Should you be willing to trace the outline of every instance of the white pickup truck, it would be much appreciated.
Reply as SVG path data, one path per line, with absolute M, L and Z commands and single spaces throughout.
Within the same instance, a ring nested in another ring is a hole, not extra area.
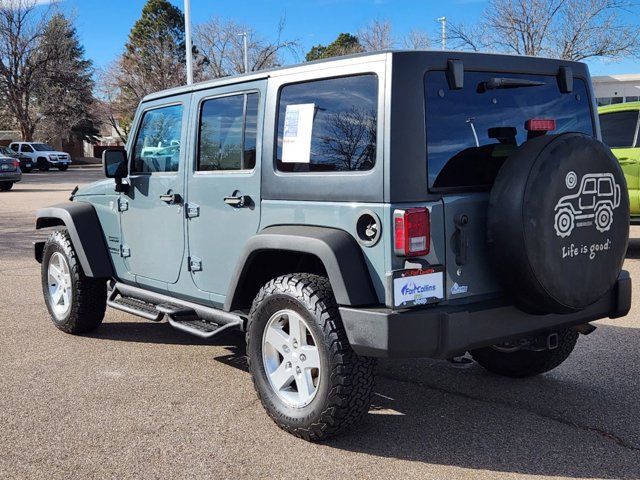
M 22 154 L 31 158 L 36 168 L 42 171 L 48 171 L 50 167 L 55 167 L 62 171 L 67 170 L 71 162 L 71 158 L 68 153 L 56 151 L 49 145 L 37 142 L 14 142 L 10 144 L 9 148 L 18 153 Z

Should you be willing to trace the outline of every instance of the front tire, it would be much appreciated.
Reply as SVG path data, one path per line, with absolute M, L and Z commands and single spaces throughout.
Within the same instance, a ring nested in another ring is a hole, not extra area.
M 59 171 L 66 171 L 68 169 L 68 165 L 64 164 L 66 165 L 60 165 L 57 167 Z
M 523 378 L 538 375 L 549 371 L 557 367 L 567 359 L 575 347 L 579 334 L 574 328 L 568 328 L 558 332 L 558 346 L 552 350 L 547 349 L 538 351 L 532 350 L 525 350 L 507 351 L 496 346 L 492 346 L 474 350 L 469 352 L 475 361 L 483 367 L 493 373 L 504 376 L 516 378 Z
M 3 182 L 1 183 L 0 184 L 0 191 L 7 191 L 11 190 L 14 184 L 14 182 Z
M 50 169 L 50 165 L 47 159 L 46 159 L 42 157 L 38 158 L 36 163 L 37 167 L 40 171 L 45 172 L 49 170 Z
M 298 437 L 313 441 L 325 439 L 359 422 L 369 409 L 374 379 L 375 359 L 357 356 L 349 345 L 329 282 L 325 277 L 302 273 L 282 276 L 271 281 L 260 290 L 252 305 L 247 330 L 247 355 L 255 389 L 266 411 L 278 426 Z
M 41 274 L 42 287 L 46 305 L 55 326 L 66 333 L 75 334 L 87 333 L 97 328 L 103 320 L 106 308 L 107 293 L 105 280 L 92 278 L 85 276 L 67 230 L 53 232 L 48 238 L 44 247 Z

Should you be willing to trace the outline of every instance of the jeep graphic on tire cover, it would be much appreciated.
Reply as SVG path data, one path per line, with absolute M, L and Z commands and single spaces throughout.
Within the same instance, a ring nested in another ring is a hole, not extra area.
M 555 227 L 557 235 L 563 238 L 569 237 L 576 226 L 582 227 L 595 225 L 596 230 L 604 233 L 609 230 L 613 222 L 613 212 L 620 204 L 621 188 L 611 173 L 591 173 L 583 176 L 578 191 L 572 194 L 566 195 L 560 199 L 556 205 Z M 566 177 L 565 183 L 567 188 L 574 188 L 578 185 L 576 172 L 570 171 Z
M 622 268 L 628 240 L 629 201 L 623 174 L 610 149 L 594 138 L 580 133 L 565 133 L 534 138 L 526 142 L 508 158 L 498 175 L 491 192 L 488 214 L 488 244 L 499 281 L 522 309 L 534 313 L 567 313 L 581 310 L 599 300 L 614 284 Z

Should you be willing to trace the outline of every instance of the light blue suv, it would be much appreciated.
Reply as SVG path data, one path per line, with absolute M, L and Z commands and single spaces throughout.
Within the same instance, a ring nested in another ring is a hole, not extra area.
M 629 204 L 623 175 L 615 158 L 601 142 L 588 71 L 583 64 L 535 58 L 444 52 L 386 52 L 348 57 L 222 79 L 152 94 L 140 103 L 126 151 L 106 150 L 103 159 L 107 179 L 75 190 L 70 202 L 38 211 L 36 228 L 55 227 L 48 241 L 35 244 L 35 257 L 42 265 L 43 294 L 54 324 L 66 333 L 81 334 L 99 327 L 107 306 L 155 321 L 166 320 L 175 328 L 206 338 L 234 329 L 246 331 L 247 355 L 256 390 L 268 414 L 281 428 L 309 440 L 320 440 L 354 424 L 368 411 L 376 357 L 427 357 L 448 359 L 469 352 L 477 362 L 492 372 L 517 378 L 546 372 L 567 359 L 579 335 L 593 331 L 590 321 L 627 315 L 631 300 L 631 279 L 622 268 L 628 237 Z M 602 214 L 592 204 L 599 195 L 617 198 Z M 575 200 L 577 212 L 561 203 L 569 196 Z

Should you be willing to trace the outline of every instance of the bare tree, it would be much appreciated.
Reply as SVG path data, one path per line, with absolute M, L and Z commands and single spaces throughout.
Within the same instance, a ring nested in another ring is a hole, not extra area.
M 420 30 L 411 30 L 402 40 L 402 44 L 404 48 L 409 49 L 419 50 L 424 49 L 428 49 L 432 44 L 431 40 L 428 33 Z
M 326 132 L 321 138 L 322 152 L 336 164 L 340 166 L 339 170 L 356 170 L 373 165 L 375 152 L 376 138 L 376 116 L 375 111 L 368 111 L 354 107 L 348 111 L 331 114 L 326 121 Z
M 359 31 L 357 35 L 359 42 L 365 51 L 376 51 L 392 49 L 396 43 L 392 33 L 392 25 L 390 21 L 386 20 L 374 20 Z
M 622 17 L 627 14 L 626 10 L 631 4 L 615 0 L 567 0 L 564 13 L 557 27 L 559 34 L 552 43 L 552 48 L 560 58 L 579 61 L 592 57 L 610 57 L 615 58 L 637 53 L 640 45 L 638 27 L 625 24 Z
M 40 120 L 40 116 L 34 104 L 37 89 L 45 72 L 50 59 L 40 48 L 46 25 L 50 17 L 49 8 L 42 12 L 36 11 L 36 0 L 1 0 L 0 5 L 0 88 L 1 96 L 6 102 L 6 109 L 15 121 L 24 140 L 32 140 L 36 128 Z
M 235 74 L 244 73 L 244 62 L 243 35 L 247 35 L 248 71 L 255 71 L 280 66 L 283 62 L 280 54 L 287 51 L 297 57 L 299 53 L 299 46 L 296 40 L 283 40 L 285 25 L 284 19 L 279 22 L 275 39 L 271 41 L 262 38 L 253 28 L 227 20 L 213 18 L 208 21 L 195 27 L 194 42 L 197 46 L 199 51 L 206 61 L 201 62 L 201 68 L 197 75 L 200 79 L 209 78 L 218 78 Z
M 461 24 L 451 24 L 449 28 L 450 37 L 457 41 L 458 46 L 473 50 L 488 49 L 524 55 L 547 56 L 572 60 L 583 60 L 595 57 L 619 58 L 631 55 L 636 56 L 640 48 L 640 34 L 637 27 L 625 22 L 625 16 L 632 4 L 626 0 L 491 0 L 488 5 L 479 24 L 472 26 Z
M 491 32 L 491 43 L 499 49 L 522 55 L 530 55 L 535 56 L 545 54 L 548 49 L 548 43 L 554 32 L 554 21 L 563 12 L 562 8 L 567 0 L 492 0 L 491 5 L 485 13 L 484 24 L 487 30 Z

